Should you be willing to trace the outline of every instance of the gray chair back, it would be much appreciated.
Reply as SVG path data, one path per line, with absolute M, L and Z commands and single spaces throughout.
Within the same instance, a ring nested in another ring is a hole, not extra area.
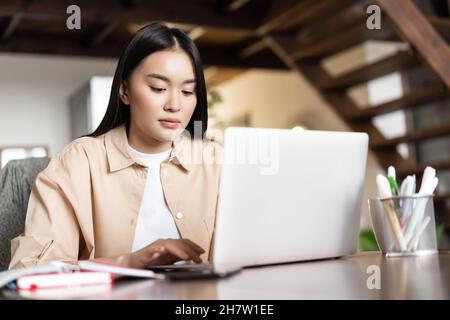
M 46 168 L 51 158 L 28 158 L 26 159 L 9 161 L 1 172 L 0 183 L 0 271 L 6 270 L 10 262 L 10 241 L 24 232 L 24 226 L 28 203 L 32 187 L 39 172 Z

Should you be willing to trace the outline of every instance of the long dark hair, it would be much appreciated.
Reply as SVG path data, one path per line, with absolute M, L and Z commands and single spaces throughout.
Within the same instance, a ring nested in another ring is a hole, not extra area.
M 196 76 L 196 88 L 197 104 L 190 120 L 186 128 L 189 132 L 191 137 L 202 138 L 207 128 L 207 96 L 205 80 L 200 55 L 196 46 L 192 40 L 182 31 L 176 28 L 170 28 L 160 23 L 156 22 L 148 25 L 137 31 L 129 41 L 118 62 L 113 81 L 107 110 L 100 124 L 96 130 L 87 136 L 96 137 L 105 133 L 125 123 L 128 132 L 130 121 L 130 108 L 122 102 L 119 96 L 120 85 L 122 80 L 128 80 L 132 72 L 143 59 L 149 55 L 157 51 L 175 48 L 178 46 L 182 49 L 189 55 L 193 62 Z M 201 121 L 201 137 L 199 137 L 199 132 L 194 132 L 194 121 Z

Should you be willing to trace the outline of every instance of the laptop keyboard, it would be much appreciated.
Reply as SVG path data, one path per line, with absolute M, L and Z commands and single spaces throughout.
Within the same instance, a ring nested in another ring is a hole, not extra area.
M 161 265 L 151 266 L 147 267 L 147 269 L 157 271 L 173 271 L 180 270 L 184 271 L 189 270 L 204 270 L 213 269 L 213 264 L 209 263 L 210 262 L 198 263 L 193 262 L 195 261 L 190 260 L 188 261 L 181 261 L 174 264 L 166 265 Z

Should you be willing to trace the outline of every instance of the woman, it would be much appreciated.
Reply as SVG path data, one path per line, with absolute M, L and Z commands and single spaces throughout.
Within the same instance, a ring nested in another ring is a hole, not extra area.
M 180 260 L 191 260 L 198 262 L 209 259 L 215 218 L 220 169 L 221 147 L 216 143 L 203 141 L 207 125 L 207 103 L 205 82 L 199 54 L 193 42 L 181 30 L 154 23 L 141 29 L 131 38 L 118 63 L 113 82 L 108 108 L 100 125 L 90 136 L 79 138 L 64 148 L 37 177 L 29 201 L 24 233 L 11 241 L 12 257 L 10 269 L 44 264 L 51 260 L 71 262 L 84 259 L 95 259 L 138 268 L 159 264 L 173 263 Z

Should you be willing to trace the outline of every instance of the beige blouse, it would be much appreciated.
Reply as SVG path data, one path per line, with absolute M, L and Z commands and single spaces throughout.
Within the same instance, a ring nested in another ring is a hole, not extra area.
M 70 262 L 84 259 L 107 258 L 114 262 L 126 264 L 126 257 L 131 251 L 137 219 L 149 169 L 129 151 L 125 126 L 120 126 L 98 137 L 83 137 L 72 142 L 50 161 L 48 167 L 37 176 L 29 201 L 24 233 L 11 241 L 12 258 L 9 268 L 15 268 L 40 265 L 52 260 L 57 260 Z M 215 221 L 222 153 L 222 146 L 216 142 L 204 141 L 182 135 L 173 142 L 171 156 L 161 164 L 161 181 L 165 198 L 181 237 L 189 239 L 201 246 L 206 251 L 202 256 L 203 261 L 211 258 L 211 244 Z

